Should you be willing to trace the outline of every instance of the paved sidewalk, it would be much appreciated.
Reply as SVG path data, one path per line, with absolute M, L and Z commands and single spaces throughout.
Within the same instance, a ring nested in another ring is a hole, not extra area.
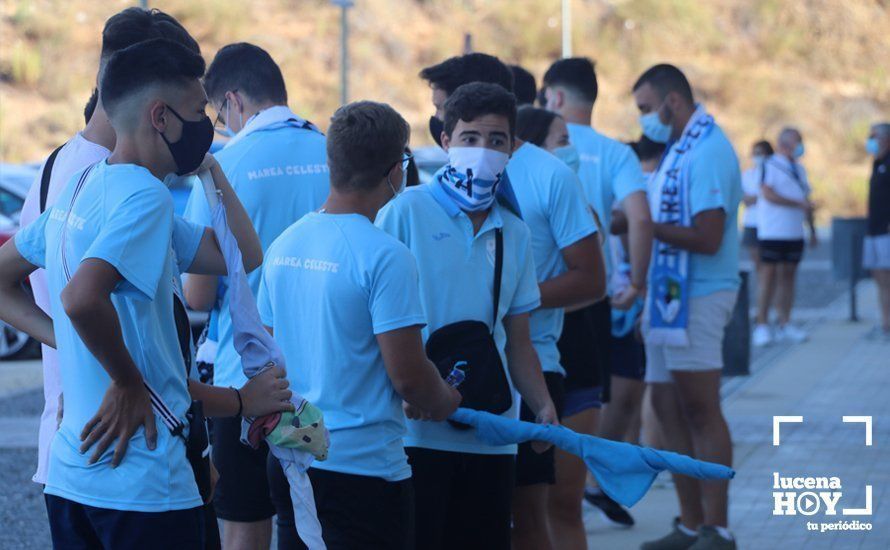
M 863 548 L 890 549 L 890 395 L 890 344 L 868 342 L 863 336 L 870 328 L 870 322 L 847 323 L 846 304 L 842 298 L 826 309 L 824 319 L 814 327 L 809 342 L 784 351 L 743 382 L 733 384 L 732 393 L 724 398 L 724 411 L 733 433 L 736 475 L 730 490 L 730 523 L 741 548 Z M 633 510 L 638 525 L 629 531 L 606 527 L 589 508 L 586 515 L 591 548 L 638 548 L 640 543 L 666 533 L 678 507 L 672 489 L 655 487 Z M 773 472 L 785 477 L 839 477 L 842 487 L 836 516 L 825 515 L 824 507 L 812 516 L 773 516 Z M 871 532 L 855 531 L 811 532 L 806 523 L 855 522 L 873 524 Z M 861 283 L 859 293 L 862 319 L 877 318 L 875 286 L 870 281 Z M 781 446 L 773 446 L 773 415 L 803 416 L 803 424 L 784 424 L 781 429 Z M 872 416 L 873 446 L 865 446 L 865 426 L 860 423 L 843 423 L 842 416 Z M 865 485 L 872 485 L 872 516 L 842 515 L 841 508 L 865 508 Z

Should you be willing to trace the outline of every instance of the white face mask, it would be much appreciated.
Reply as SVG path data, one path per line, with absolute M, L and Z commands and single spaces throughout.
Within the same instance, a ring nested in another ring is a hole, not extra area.
M 449 162 L 442 175 L 442 182 L 446 191 L 463 211 L 479 211 L 489 209 L 494 202 L 498 184 L 501 180 L 509 158 L 507 153 L 481 147 L 450 147 L 448 151 Z

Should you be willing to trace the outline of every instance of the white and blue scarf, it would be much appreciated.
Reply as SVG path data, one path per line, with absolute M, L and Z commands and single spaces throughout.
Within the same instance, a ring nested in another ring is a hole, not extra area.
M 291 126 L 308 129 L 316 132 L 321 133 L 315 125 L 292 112 L 289 107 L 282 105 L 276 105 L 260 111 L 250 117 L 242 129 L 226 142 L 224 147 L 229 147 L 240 141 L 252 133 L 259 130 L 270 130 L 279 128 L 285 126 Z
M 690 252 L 655 239 L 653 246 L 650 279 L 649 305 L 650 329 L 647 335 L 647 343 L 685 347 L 689 345 L 687 330 L 689 313 Z M 714 119 L 699 105 L 678 140 L 668 144 L 667 151 L 650 183 L 650 206 L 656 223 L 692 227 L 692 217 L 689 188 L 690 158 L 692 149 L 715 127 Z

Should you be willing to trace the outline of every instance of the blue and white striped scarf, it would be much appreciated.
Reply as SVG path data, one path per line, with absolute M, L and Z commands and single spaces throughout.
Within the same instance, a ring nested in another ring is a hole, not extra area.
M 653 246 L 650 279 L 649 305 L 650 327 L 646 342 L 654 344 L 687 347 L 689 343 L 687 331 L 689 310 L 690 252 L 656 239 Z M 691 151 L 714 128 L 714 119 L 699 105 L 678 140 L 668 144 L 667 151 L 650 183 L 650 205 L 655 223 L 692 227 L 692 217 L 689 188 L 689 179 Z

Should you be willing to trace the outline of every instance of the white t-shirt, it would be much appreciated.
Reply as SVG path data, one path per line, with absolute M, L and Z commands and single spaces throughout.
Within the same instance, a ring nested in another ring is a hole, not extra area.
M 806 214 L 802 208 L 781 205 L 767 201 L 760 192 L 758 199 L 757 218 L 758 240 L 804 240 L 804 223 L 806 219 Z M 808 198 L 811 192 L 806 172 L 803 166 L 780 155 L 774 155 L 766 162 L 766 172 L 763 185 L 768 185 L 779 195 L 790 200 L 803 201 Z
M 756 228 L 758 224 L 757 211 L 757 206 L 761 200 L 759 200 L 761 179 L 764 171 L 762 165 L 755 165 L 742 173 L 742 186 L 744 195 L 749 196 L 758 196 L 758 202 L 751 205 L 746 205 L 743 220 L 743 224 L 745 228 Z
M 59 397 L 62 392 L 57 352 L 52 348 L 42 345 L 44 392 L 45 403 L 40 422 L 38 445 L 38 466 L 32 480 L 37 483 L 46 484 L 50 444 L 57 430 L 57 421 Z M 105 159 L 111 152 L 104 147 L 88 140 L 79 132 L 64 145 L 57 155 L 52 170 L 46 202 L 47 209 L 54 205 L 58 196 L 74 175 L 90 165 Z M 20 217 L 21 226 L 25 227 L 40 217 L 40 186 L 44 165 L 40 170 L 26 197 Z M 32 274 L 30 278 L 36 304 L 52 317 L 49 292 L 44 269 L 39 269 Z

